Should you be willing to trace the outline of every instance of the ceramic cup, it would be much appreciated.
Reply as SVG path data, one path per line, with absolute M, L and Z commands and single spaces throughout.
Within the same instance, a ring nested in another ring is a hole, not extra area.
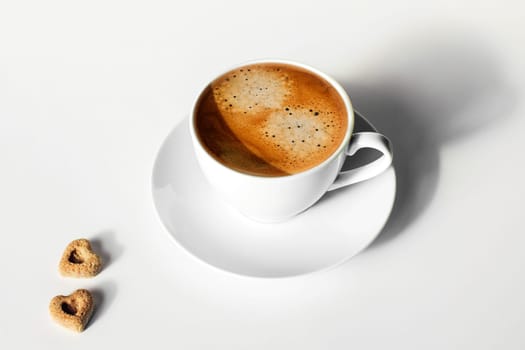
M 326 192 L 338 189 L 376 176 L 388 169 L 392 162 L 392 149 L 390 141 L 383 135 L 373 132 L 352 133 L 354 125 L 354 111 L 349 96 L 341 86 L 332 78 L 316 69 L 300 63 L 278 59 L 274 60 L 261 60 L 248 62 L 232 67 L 218 75 L 217 77 L 231 70 L 248 65 L 263 63 L 277 63 L 295 66 L 307 70 L 329 82 L 338 93 L 344 102 L 348 118 L 347 130 L 345 135 L 336 151 L 328 158 L 314 167 L 296 174 L 276 177 L 255 176 L 239 172 L 224 165 L 211 156 L 202 144 L 197 136 L 195 120 L 195 115 L 200 98 L 204 89 L 194 102 L 189 122 L 191 137 L 195 154 L 203 174 L 224 200 L 246 216 L 260 222 L 278 222 L 286 220 L 306 210 L 319 200 Z M 366 165 L 347 171 L 341 171 L 344 161 L 362 148 L 374 148 L 382 154 L 378 159 Z

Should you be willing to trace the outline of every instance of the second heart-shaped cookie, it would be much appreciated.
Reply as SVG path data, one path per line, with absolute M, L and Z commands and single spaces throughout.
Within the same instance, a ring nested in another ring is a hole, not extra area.
M 101 259 L 92 249 L 90 242 L 86 239 L 78 239 L 73 241 L 66 247 L 59 264 L 59 270 L 61 275 L 69 277 L 92 277 L 98 274 L 102 267 L 102 263 Z
M 65 327 L 81 333 L 85 328 L 90 319 L 94 309 L 94 302 L 91 293 L 85 289 L 80 289 L 67 296 L 61 295 L 55 296 L 51 301 L 49 307 L 50 314 L 55 321 Z

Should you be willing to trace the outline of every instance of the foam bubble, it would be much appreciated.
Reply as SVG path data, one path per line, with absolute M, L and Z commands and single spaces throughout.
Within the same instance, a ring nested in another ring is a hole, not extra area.
M 286 73 L 272 70 L 268 70 L 261 66 L 249 70 L 245 69 L 233 71 L 215 83 L 213 91 L 215 100 L 220 110 L 224 113 L 241 113 L 248 116 L 257 114 L 269 109 L 279 108 L 285 99 L 290 93 L 290 88 L 291 82 Z
M 336 121 L 330 114 L 317 111 L 310 112 L 311 109 L 300 107 L 288 107 L 271 113 L 262 127 L 261 132 L 265 139 L 267 144 L 279 149 L 281 157 L 276 157 L 277 161 L 274 161 L 274 165 L 284 169 L 297 168 L 301 168 L 306 159 L 309 162 L 324 158 L 329 154 L 337 147 L 334 143 L 341 133 L 341 129 L 345 127 Z

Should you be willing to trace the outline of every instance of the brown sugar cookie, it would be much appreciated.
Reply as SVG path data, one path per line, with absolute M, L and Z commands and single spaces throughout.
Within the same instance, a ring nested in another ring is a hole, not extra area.
M 102 267 L 102 262 L 100 257 L 92 250 L 90 242 L 86 239 L 78 239 L 73 241 L 66 247 L 59 264 L 59 270 L 61 275 L 69 277 L 92 277 L 98 274 Z
M 67 296 L 59 295 L 54 297 L 51 301 L 49 307 L 50 315 L 58 324 L 77 332 L 82 332 L 85 328 L 91 317 L 94 309 L 93 297 L 89 291 L 85 289 L 79 289 Z

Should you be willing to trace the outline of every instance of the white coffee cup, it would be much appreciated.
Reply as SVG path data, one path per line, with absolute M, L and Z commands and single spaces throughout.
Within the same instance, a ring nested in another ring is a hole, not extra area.
M 210 155 L 197 136 L 195 121 L 197 108 L 201 95 L 195 100 L 189 120 L 191 137 L 197 160 L 203 173 L 209 182 L 213 186 L 223 199 L 246 216 L 260 222 L 277 222 L 286 220 L 306 210 L 316 202 L 327 192 L 375 177 L 386 170 L 392 164 L 392 149 L 390 141 L 383 135 L 373 132 L 363 132 L 352 134 L 354 123 L 354 111 L 349 97 L 343 88 L 334 79 L 319 71 L 306 65 L 286 60 L 271 59 L 248 62 L 232 67 L 225 72 L 248 65 L 264 63 L 277 63 L 296 66 L 311 72 L 329 82 L 338 93 L 344 102 L 347 112 L 348 120 L 346 133 L 338 148 L 330 157 L 314 167 L 299 173 L 285 176 L 269 177 L 246 174 L 230 168 L 221 163 Z M 371 148 L 377 150 L 383 154 L 374 161 L 358 168 L 347 171 L 341 171 L 345 159 L 361 148 Z

